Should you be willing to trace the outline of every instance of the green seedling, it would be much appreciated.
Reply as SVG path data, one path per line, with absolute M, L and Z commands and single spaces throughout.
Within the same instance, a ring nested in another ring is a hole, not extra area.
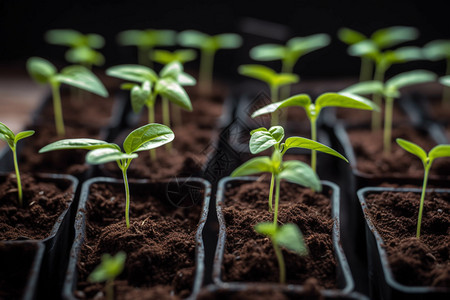
M 101 262 L 93 271 L 89 276 L 88 279 L 91 282 L 106 282 L 105 286 L 106 294 L 106 298 L 109 300 L 114 300 L 114 279 L 118 276 L 123 272 L 126 259 L 126 253 L 120 250 L 114 257 L 109 254 L 103 254 L 101 258 Z
M 316 191 L 320 191 L 321 187 L 319 179 L 313 169 L 303 162 L 293 160 L 287 161 L 283 161 L 284 154 L 290 149 L 295 148 L 311 149 L 333 155 L 347 161 L 347 159 L 337 152 L 327 146 L 312 140 L 300 137 L 289 137 L 283 143 L 284 135 L 284 129 L 280 126 L 273 126 L 268 130 L 265 128 L 259 128 L 250 132 L 251 136 L 249 144 L 250 152 L 256 154 L 273 147 L 273 152 L 271 157 L 266 156 L 256 157 L 249 160 L 234 170 L 231 175 L 233 177 L 250 175 L 267 172 L 271 174 L 271 178 L 269 194 L 269 211 L 274 211 L 274 224 L 277 224 L 278 208 L 280 188 L 280 182 L 283 179 L 311 188 Z M 274 183 L 275 185 L 275 209 L 273 210 L 272 201 L 273 203 Z
M 98 34 L 87 34 L 85 35 L 77 31 L 70 29 L 57 29 L 53 30 L 46 31 L 45 37 L 46 41 L 51 44 L 66 46 L 70 47 L 70 48 L 65 55 L 67 61 L 76 64 L 80 64 L 90 69 L 93 65 L 100 66 L 104 64 L 104 56 L 99 52 L 95 50 L 103 47 L 105 43 L 104 38 Z
M 64 136 L 65 132 L 61 102 L 61 98 L 59 88 L 62 83 L 105 97 L 109 96 L 107 91 L 101 82 L 91 71 L 84 67 L 77 65 L 65 67 L 58 74 L 56 67 L 48 61 L 42 58 L 37 57 L 33 57 L 27 60 L 27 69 L 32 78 L 39 83 L 44 84 L 49 84 L 52 88 L 54 116 L 56 129 L 58 136 Z
M 350 46 L 348 50 L 350 55 L 361 57 L 360 81 L 372 80 L 373 64 L 374 59 L 370 53 L 366 53 L 366 47 L 372 48 L 376 48 L 377 52 L 397 45 L 406 42 L 417 39 L 419 33 L 416 28 L 404 26 L 391 26 L 393 27 L 383 28 L 376 31 L 369 37 L 360 32 L 345 27 L 338 30 L 338 38 L 343 42 Z M 358 46 L 352 46 L 358 44 Z
M 286 284 L 286 268 L 282 252 L 280 247 L 283 247 L 301 256 L 305 256 L 308 255 L 308 249 L 306 245 L 302 234 L 300 230 L 297 225 L 293 224 L 285 224 L 280 226 L 269 222 L 266 222 L 257 224 L 254 228 L 256 232 L 265 236 L 269 237 L 272 243 L 277 259 L 279 267 L 279 280 L 281 284 Z
M 385 98 L 384 126 L 383 137 L 383 145 L 384 153 L 388 156 L 391 152 L 391 141 L 392 131 L 393 113 L 394 99 L 398 98 L 402 95 L 399 90 L 404 87 L 436 80 L 436 75 L 430 71 L 422 70 L 416 70 L 399 74 L 391 78 L 384 83 L 377 81 L 369 81 L 358 83 L 343 90 L 342 92 L 362 95 L 371 93 L 379 95 Z
M 210 93 L 213 77 L 214 59 L 216 52 L 220 49 L 232 49 L 239 48 L 242 44 L 242 39 L 238 34 L 232 33 L 224 33 L 212 36 L 205 33 L 194 30 L 186 30 L 178 33 L 178 43 L 184 47 L 200 49 L 200 61 L 199 82 L 200 86 L 205 93 Z
M 115 161 L 122 172 L 125 187 L 126 203 L 125 215 L 127 228 L 130 228 L 129 214 L 130 194 L 127 176 L 127 170 L 130 165 L 132 160 L 138 156 L 137 152 L 145 151 L 156 148 L 170 142 L 174 139 L 174 134 L 170 128 L 164 125 L 153 123 L 138 128 L 131 132 L 125 139 L 123 143 L 123 150 L 116 144 L 94 139 L 66 139 L 54 142 L 40 149 L 38 153 L 43 153 L 56 150 L 75 149 L 81 149 L 90 150 L 86 156 L 86 162 L 95 165 L 102 164 Z
M 438 145 L 431 149 L 429 153 L 419 146 L 409 141 L 400 138 L 396 139 L 399 146 L 403 148 L 406 151 L 418 157 L 422 162 L 424 166 L 424 177 L 421 195 L 420 202 L 418 217 L 416 236 L 419 240 L 420 237 L 421 225 L 424 201 L 429 172 L 431 168 L 433 161 L 438 158 L 445 157 L 450 157 L 450 145 Z
M 138 64 L 150 67 L 154 67 L 153 66 L 152 60 L 148 58 L 153 58 L 153 52 L 155 47 L 160 46 L 172 46 L 175 44 L 176 36 L 176 32 L 172 30 L 168 30 L 164 29 L 160 30 L 152 29 L 147 29 L 145 30 L 129 30 L 123 31 L 118 34 L 117 39 L 119 44 L 125 46 L 136 46 L 138 51 Z
M 328 107 L 340 107 L 370 110 L 379 109 L 379 107 L 372 102 L 362 97 L 353 94 L 341 93 L 324 93 L 318 97 L 314 104 L 308 94 L 299 94 L 291 97 L 285 100 L 270 104 L 256 111 L 252 114 L 252 118 L 269 113 L 273 113 L 284 107 L 295 107 L 295 106 L 304 108 L 311 125 L 311 138 L 313 141 L 317 141 L 317 120 L 319 117 L 322 109 Z M 312 149 L 311 158 L 311 166 L 314 171 L 316 171 L 317 157 L 316 149 Z
M 16 135 L 4 124 L 0 122 L 0 140 L 5 141 L 13 152 L 13 156 L 14 166 L 16 177 L 17 182 L 18 198 L 19 206 L 22 207 L 23 205 L 23 199 L 21 179 L 18 165 L 17 152 L 17 142 L 20 140 L 33 135 L 36 131 L 31 130 L 20 132 Z
M 423 50 L 426 58 L 433 61 L 444 60 L 446 65 L 445 76 L 450 76 L 450 40 L 435 40 L 430 42 L 425 45 Z M 442 103 L 446 105 L 450 105 L 450 87 L 446 86 L 443 91 L 442 99 Z
M 164 67 L 158 75 L 151 69 L 147 67 L 138 65 L 122 65 L 111 67 L 105 71 L 110 76 L 139 83 L 126 83 L 122 85 L 122 88 L 131 90 L 131 102 L 133 111 L 138 115 L 144 106 L 148 108 L 148 123 L 155 123 L 155 114 L 154 107 L 158 94 L 163 99 L 162 103 L 163 121 L 165 125 L 170 127 L 170 117 L 168 101 L 188 111 L 192 111 L 192 105 L 190 99 L 183 86 L 186 85 L 193 85 L 196 83 L 195 79 L 183 71 L 182 65 L 178 62 L 172 62 Z M 152 150 L 151 154 L 152 160 L 156 159 L 156 153 Z
M 243 65 L 239 66 L 238 71 L 242 75 L 257 79 L 266 83 L 269 87 L 272 102 L 276 102 L 279 101 L 279 91 L 280 87 L 299 82 L 299 78 L 297 75 L 290 73 L 277 73 L 270 68 L 262 65 L 251 64 L 249 65 Z M 278 114 L 273 114 L 271 118 L 271 126 L 278 124 Z
M 293 73 L 295 65 L 300 58 L 305 55 L 329 45 L 330 41 L 330 37 L 326 34 L 321 33 L 303 37 L 294 37 L 287 41 L 286 45 L 272 44 L 265 44 L 256 46 L 250 50 L 250 57 L 255 60 L 262 61 L 269 61 L 280 60 L 282 64 L 281 73 Z M 280 91 L 280 99 L 287 99 L 290 95 L 290 86 L 286 84 Z

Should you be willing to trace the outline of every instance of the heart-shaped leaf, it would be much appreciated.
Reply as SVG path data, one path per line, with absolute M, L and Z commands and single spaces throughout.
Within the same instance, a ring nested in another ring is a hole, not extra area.
M 138 128 L 132 131 L 126 138 L 123 144 L 124 151 L 128 154 L 136 152 L 148 150 L 153 149 L 170 142 L 174 139 L 174 134 L 172 130 L 168 127 L 164 125 L 155 123 L 151 123 Z
M 259 130 L 251 132 L 251 137 L 249 145 L 250 150 L 252 154 L 256 154 L 261 152 L 279 143 L 283 139 L 284 135 L 284 129 L 280 126 L 275 126 L 270 128 L 270 130 Z

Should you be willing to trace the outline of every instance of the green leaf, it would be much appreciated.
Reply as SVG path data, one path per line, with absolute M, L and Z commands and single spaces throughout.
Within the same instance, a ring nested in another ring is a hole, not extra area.
M 399 138 L 397 138 L 396 141 L 398 145 L 406 151 L 416 156 L 422 161 L 424 165 L 426 165 L 428 157 L 428 156 L 425 150 L 418 145 L 409 141 Z
M 165 46 L 169 46 L 174 45 L 175 39 L 175 31 L 162 29 L 162 30 L 149 29 L 145 30 L 136 30 L 132 29 L 132 30 L 121 31 L 118 35 L 118 40 L 119 44 L 126 46 L 151 47 L 158 46 L 156 45 Z
M 408 47 L 403 47 L 393 50 L 393 53 L 395 53 L 396 59 L 396 61 L 403 62 L 418 60 L 424 59 L 424 57 L 422 49 L 418 47 L 412 46 L 406 46 Z
M 403 87 L 416 84 L 429 82 L 437 80 L 437 75 L 431 71 L 423 70 L 413 70 L 415 71 L 410 71 L 398 74 L 386 81 L 385 86 L 386 84 L 386 89 L 391 90 L 397 90 Z
M 76 139 L 66 139 L 57 141 L 47 145 L 39 150 L 39 153 L 42 153 L 56 150 L 73 149 L 82 149 L 91 150 L 101 148 L 111 148 L 116 149 L 120 151 L 120 149 L 118 145 L 99 140 L 94 139 L 82 138 Z
M 86 37 L 86 41 L 88 46 L 95 49 L 99 49 L 103 47 L 105 44 L 105 40 L 101 35 L 92 33 L 90 34 L 88 34 L 84 37 Z
M 230 49 L 239 48 L 242 44 L 242 39 L 238 34 L 232 33 L 224 33 L 213 36 L 214 41 L 217 46 L 217 49 Z
M 435 40 L 426 44 L 423 49 L 424 55 L 427 59 L 437 61 L 437 60 L 448 59 L 450 56 L 450 40 Z
M 348 47 L 348 54 L 352 56 L 363 57 L 367 57 L 373 59 L 375 59 L 379 54 L 380 53 L 378 48 L 375 44 L 375 43 L 370 40 L 364 40 L 362 41 L 354 44 Z
M 119 66 L 114 66 L 107 69 L 106 72 L 107 75 L 118 78 L 142 83 L 142 82 L 149 81 L 154 82 L 158 80 L 157 74 L 151 69 L 147 67 L 139 65 L 117 65 Z
M 168 78 L 172 79 L 177 82 L 181 85 L 187 85 L 191 86 L 196 84 L 196 80 L 191 76 L 183 71 L 183 67 L 181 63 L 178 61 L 174 61 L 163 67 L 163 68 L 160 72 L 160 77 L 163 78 Z
M 181 85 L 172 79 L 168 78 L 164 78 L 156 82 L 155 88 L 157 93 L 164 97 L 168 99 L 175 104 L 188 111 L 192 111 L 192 105 L 189 96 Z
M 342 155 L 338 152 L 327 146 L 318 142 L 306 138 L 300 137 L 291 137 L 287 139 L 286 138 L 283 151 L 287 151 L 288 149 L 295 148 L 301 148 L 319 151 L 328 154 L 338 157 L 347 162 L 349 161 Z
M 316 99 L 316 110 L 318 114 L 322 108 L 327 107 L 339 107 L 360 109 L 367 110 L 374 110 L 378 111 L 379 109 L 375 103 L 363 97 L 357 95 L 346 93 L 325 93 L 321 95 Z
M 93 72 L 86 68 L 82 66 L 70 66 L 62 69 L 61 73 L 56 75 L 55 77 L 57 81 L 63 83 L 79 88 L 104 97 L 108 97 L 108 92 L 102 83 Z
M 234 170 L 230 176 L 233 177 L 252 175 L 260 173 L 267 172 L 272 173 L 273 169 L 272 162 L 270 158 L 266 156 L 262 157 L 256 157 L 249 160 Z
M 251 137 L 249 145 L 251 153 L 256 154 L 261 152 L 279 143 L 283 139 L 284 135 L 284 129 L 280 126 L 275 126 L 270 128 L 270 130 L 259 130 L 251 132 Z
M 44 37 L 47 42 L 51 44 L 62 45 L 72 47 L 79 46 L 82 44 L 83 40 L 83 34 L 75 30 L 69 29 L 53 29 L 55 30 L 50 30 L 46 32 Z
M 67 51 L 65 55 L 67 61 L 78 64 L 79 63 L 99 66 L 103 65 L 105 61 L 104 56 L 99 52 L 86 46 L 81 46 L 83 47 L 79 47 L 73 48 Z
M 439 79 L 439 81 L 442 85 L 449 86 L 450 88 L 450 75 L 446 76 L 444 76 Z
M 11 131 L 9 127 L 8 127 L 4 124 L 1 121 L 0 123 L 0 134 L 4 135 L 3 136 L 2 141 L 3 139 L 6 143 L 8 139 L 9 140 L 14 141 L 15 137 L 15 134 Z
M 380 29 L 376 31 L 372 34 L 371 39 L 378 47 L 380 49 L 388 48 L 399 44 L 404 42 L 411 41 L 417 39 L 419 35 L 419 31 L 414 27 L 402 26 L 394 26 L 386 28 Z
M 359 82 L 348 87 L 342 90 L 341 90 L 340 94 L 347 94 L 345 93 L 351 94 L 362 95 L 381 94 L 383 91 L 383 87 L 384 89 L 383 83 L 375 80 L 373 80 L 369 81 Z
M 292 161 L 286 161 L 282 163 L 282 167 L 280 172 L 278 175 L 280 179 L 284 179 L 292 182 L 312 189 L 315 191 L 321 191 L 322 187 L 321 186 L 320 181 L 317 175 L 311 167 L 307 164 L 300 161 L 290 160 Z
M 145 81 L 142 85 L 142 86 L 135 85 L 131 90 L 131 102 L 134 113 L 138 114 L 146 104 L 149 100 L 151 95 L 151 82 L 149 81 Z
M 428 156 L 429 156 L 430 162 L 430 163 L 434 161 L 434 159 L 442 157 L 450 157 L 450 145 L 446 144 L 444 146 L 444 144 L 442 145 L 438 145 L 431 149 Z
M 174 139 L 174 134 L 172 130 L 167 126 L 155 123 L 151 123 L 138 128 L 132 131 L 126 138 L 123 144 L 124 151 L 128 154 L 135 152 L 148 150 L 153 149 L 170 142 Z
M 285 46 L 274 44 L 264 44 L 255 47 L 250 50 L 250 57 L 255 60 L 264 61 L 282 60 L 285 56 L 286 55 L 286 51 Z
M 311 103 L 311 98 L 306 94 L 300 94 L 293 96 L 285 100 L 274 103 L 272 103 L 264 107 L 259 109 L 252 114 L 252 118 L 254 118 L 261 115 L 274 112 L 281 108 L 295 106 L 304 107 L 304 108 L 308 107 Z
M 89 275 L 88 280 L 91 282 L 101 282 L 109 280 L 113 280 L 115 278 L 123 271 L 126 258 L 125 252 L 121 251 L 114 256 L 107 254 L 103 254 L 101 258 L 101 264 L 95 268 L 93 272 Z
M 30 74 L 33 79 L 40 83 L 48 83 L 51 78 L 57 73 L 57 71 L 54 65 L 48 61 L 42 58 L 36 57 L 32 57 L 27 60 L 27 69 L 29 74 Z
M 33 130 L 30 130 L 26 131 L 20 132 L 15 136 L 14 143 L 16 143 L 20 140 L 31 136 L 36 132 Z
M 139 156 L 135 153 L 131 153 L 131 154 L 124 153 L 117 149 L 107 148 L 99 148 L 101 149 L 96 149 L 91 151 L 87 153 L 86 158 L 86 162 L 89 164 L 95 165 L 102 164 L 110 162 L 117 161 L 124 159 L 133 159 Z
M 306 245 L 302 234 L 298 226 L 294 224 L 289 223 L 279 226 L 274 237 L 275 243 L 285 248 L 298 254 L 303 256 L 308 254 L 308 249 Z
M 343 42 L 349 45 L 352 45 L 365 40 L 368 39 L 365 35 L 359 32 L 349 28 L 343 27 L 338 30 L 338 38 Z
M 239 66 L 238 71 L 241 75 L 247 76 L 256 79 L 260 80 L 266 83 L 270 86 L 280 86 L 295 83 L 299 81 L 299 77 L 297 75 L 288 73 L 277 73 L 273 70 L 265 66 L 261 65 L 251 64 L 243 65 Z
M 289 51 L 295 52 L 301 55 L 317 50 L 326 46 L 330 44 L 330 37 L 326 34 L 320 33 L 318 34 L 314 34 L 309 36 L 301 37 L 295 37 L 291 39 L 287 42 L 287 47 L 291 50 Z
M 120 86 L 121 89 L 124 90 L 132 90 L 135 86 L 139 86 L 138 84 L 134 83 L 122 83 Z
M 254 229 L 256 232 L 268 237 L 272 238 L 276 235 L 278 227 L 278 225 L 271 222 L 261 222 L 263 223 L 259 223 L 254 226 Z
M 180 32 L 177 37 L 178 41 L 178 42 L 181 46 L 188 47 L 199 48 L 203 48 L 205 44 L 209 43 L 209 41 L 211 38 L 210 36 L 206 34 L 199 31 L 193 30 L 187 30 Z

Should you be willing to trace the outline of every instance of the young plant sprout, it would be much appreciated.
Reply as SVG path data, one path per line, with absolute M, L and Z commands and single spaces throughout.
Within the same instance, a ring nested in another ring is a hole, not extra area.
M 260 80 L 266 83 L 269 87 L 272 102 L 276 102 L 279 101 L 278 95 L 280 87 L 298 82 L 300 78 L 296 75 L 291 73 L 277 73 L 270 68 L 262 65 L 251 64 L 249 65 L 243 65 L 239 66 L 238 71 L 240 74 L 246 76 Z M 278 124 L 278 115 L 274 113 L 271 117 L 271 126 Z
M 105 288 L 106 292 L 106 299 L 110 300 L 114 300 L 114 281 L 117 276 L 121 274 L 124 269 L 126 258 L 126 253 L 120 250 L 114 257 L 109 254 L 103 254 L 101 258 L 101 262 L 93 271 L 89 276 L 88 279 L 91 282 L 106 282 Z
M 242 43 L 242 39 L 238 34 L 232 33 L 224 33 L 212 36 L 205 33 L 194 30 L 186 30 L 179 33 L 177 38 L 179 44 L 185 47 L 201 49 L 200 60 L 199 82 L 200 86 L 204 92 L 209 93 L 211 90 L 213 75 L 214 57 L 216 52 L 220 49 L 232 49 L 239 48 Z
M 384 127 L 383 137 L 384 153 L 389 155 L 391 151 L 391 144 L 393 109 L 394 99 L 401 96 L 399 89 L 411 85 L 433 81 L 436 79 L 436 75 L 430 71 L 422 70 L 416 70 L 399 74 L 391 78 L 384 83 L 377 81 L 370 81 L 358 83 L 343 90 L 342 92 L 357 94 L 366 94 L 371 93 L 379 95 L 385 98 Z
M 125 215 L 127 228 L 130 227 L 129 215 L 130 195 L 127 174 L 127 170 L 130 165 L 132 160 L 138 156 L 137 152 L 153 149 L 170 142 L 174 139 L 174 134 L 170 128 L 164 125 L 153 123 L 145 125 L 134 130 L 127 136 L 123 143 L 123 150 L 116 144 L 94 139 L 66 139 L 54 142 L 40 149 L 38 153 L 43 153 L 56 150 L 73 149 L 81 149 L 90 150 L 86 156 L 86 162 L 93 165 L 102 164 L 115 161 L 122 172 L 125 187 L 126 203 Z
M 279 280 L 281 284 L 286 284 L 286 268 L 283 256 L 280 247 L 283 247 L 301 256 L 305 256 L 308 255 L 308 249 L 306 245 L 302 234 L 300 230 L 297 225 L 293 224 L 285 224 L 280 226 L 269 222 L 264 222 L 256 225 L 254 228 L 256 232 L 268 237 L 271 241 L 276 255 L 279 267 Z
M 59 88 L 62 83 L 94 93 L 103 97 L 107 97 L 109 94 L 99 79 L 88 69 L 82 66 L 76 65 L 63 68 L 60 73 L 57 73 L 56 67 L 48 61 L 42 58 L 37 57 L 33 57 L 27 60 L 27 69 L 32 78 L 39 83 L 44 84 L 50 84 L 52 90 L 53 100 L 53 105 L 56 129 L 58 136 L 64 136 L 65 132 L 61 102 L 61 100 Z
M 18 165 L 17 152 L 17 142 L 20 140 L 33 135 L 36 131 L 31 130 L 20 132 L 16 135 L 4 124 L 0 122 L 0 139 L 6 142 L 12 151 L 13 155 L 14 166 L 16 177 L 17 182 L 18 198 L 19 206 L 22 207 L 23 205 L 23 198 L 21 181 L 19 169 Z
M 353 48 L 349 46 L 349 54 L 355 56 L 361 57 L 360 81 L 372 80 L 373 62 L 373 58 L 370 54 L 365 52 L 364 50 L 368 45 L 370 48 L 375 47 L 379 52 L 384 49 L 398 45 L 398 44 L 413 40 L 417 38 L 419 34 L 418 30 L 416 28 L 404 26 L 391 26 L 393 27 L 383 28 L 376 31 L 369 37 L 358 31 L 348 28 L 340 28 L 338 31 L 338 38 L 343 42 L 350 46 L 366 41 Z M 361 51 L 356 51 L 359 47 Z
M 256 111 L 252 114 L 252 118 L 266 114 L 275 112 L 282 108 L 295 106 L 304 108 L 311 125 L 311 138 L 313 141 L 317 141 L 317 120 L 319 117 L 322 109 L 328 107 L 342 107 L 369 110 L 380 109 L 374 103 L 366 99 L 353 94 L 343 93 L 324 93 L 318 97 L 314 104 L 308 94 L 299 94 L 291 97 L 285 100 L 270 104 Z M 311 166 L 314 171 L 316 171 L 317 157 L 316 149 L 312 149 L 311 158 Z
M 427 153 L 424 149 L 417 145 L 409 141 L 399 138 L 396 139 L 399 146 L 403 148 L 406 151 L 418 157 L 422 162 L 424 166 L 424 177 L 421 195 L 420 202 L 418 217 L 416 236 L 418 238 L 420 238 L 421 225 L 423 209 L 424 200 L 426 192 L 426 188 L 430 169 L 433 162 L 436 158 L 446 157 L 450 157 L 450 145 L 438 145 L 433 148 Z
M 46 32 L 45 37 L 46 41 L 51 44 L 66 46 L 70 47 L 70 48 L 65 55 L 67 61 L 76 64 L 80 64 L 90 69 L 93 65 L 100 66 L 104 64 L 104 56 L 99 52 L 95 50 L 103 47 L 105 43 L 104 39 L 101 35 L 92 33 L 85 35 L 77 31 L 70 29 L 54 29 Z
M 283 161 L 283 156 L 289 149 L 294 148 L 314 149 L 340 158 L 348 162 L 347 159 L 337 152 L 327 146 L 312 140 L 300 137 L 288 137 L 283 144 L 282 140 L 284 139 L 284 129 L 280 126 L 273 126 L 268 130 L 265 128 L 259 128 L 250 132 L 251 136 L 249 146 L 251 154 L 256 154 L 273 147 L 274 149 L 271 157 L 266 156 L 256 157 L 244 163 L 233 171 L 231 177 L 251 175 L 266 172 L 271 173 L 271 180 L 269 194 L 269 211 L 274 212 L 274 224 L 277 224 L 278 208 L 280 188 L 281 179 L 285 179 L 312 189 L 317 191 L 321 190 L 320 180 L 314 170 L 306 164 L 300 161 L 291 160 L 289 161 Z M 274 211 L 272 206 L 274 189 L 275 183 L 275 206 Z
M 154 57 L 152 53 L 154 48 L 158 46 L 172 46 L 175 44 L 176 32 L 172 30 L 167 30 L 163 29 L 159 30 L 155 29 L 148 29 L 144 30 L 128 30 L 120 32 L 117 37 L 118 43 L 124 46 L 136 46 L 138 51 L 138 64 L 150 67 L 153 67 L 151 58 Z
M 140 85 L 135 83 L 126 83 L 122 85 L 122 88 L 131 90 L 131 102 L 133 110 L 137 115 L 145 105 L 148 109 L 148 123 L 153 123 L 155 120 L 155 115 L 154 108 L 156 99 L 159 94 L 163 98 L 162 105 L 163 122 L 166 126 L 170 126 L 170 116 L 168 102 L 169 101 L 182 108 L 188 111 L 192 111 L 192 105 L 189 97 L 183 87 L 185 85 L 193 85 L 196 83 L 195 79 L 183 71 L 182 65 L 178 62 L 172 62 L 164 67 L 158 75 L 151 69 L 145 66 L 133 65 L 122 65 L 111 67 L 105 71 L 109 76 L 140 83 Z M 156 153 L 152 150 L 151 155 L 153 160 L 156 159 Z
M 255 60 L 262 61 L 266 61 L 281 60 L 282 65 L 281 69 L 281 73 L 293 73 L 295 64 L 303 56 L 309 53 L 322 48 L 328 46 L 330 42 L 330 37 L 326 34 L 321 33 L 303 37 L 294 37 L 287 41 L 286 45 L 268 44 L 258 45 L 250 50 L 250 57 Z M 286 84 L 280 91 L 280 99 L 287 99 L 290 95 L 290 86 Z
M 425 57 L 430 60 L 436 61 L 441 60 L 445 60 L 446 67 L 445 76 L 450 76 L 450 40 L 435 40 L 426 44 L 423 49 Z M 448 85 L 444 87 L 442 99 L 442 103 L 446 105 L 450 105 L 450 89 Z

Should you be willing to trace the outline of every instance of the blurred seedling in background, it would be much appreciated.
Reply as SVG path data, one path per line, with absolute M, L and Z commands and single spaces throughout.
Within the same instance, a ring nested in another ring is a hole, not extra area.
M 92 272 L 88 277 L 88 281 L 93 282 L 106 282 L 105 287 L 106 295 L 106 299 L 110 300 L 114 300 L 114 280 L 123 272 L 125 264 L 126 258 L 126 253 L 120 250 L 116 255 L 112 256 L 109 254 L 103 254 L 101 258 L 101 262 Z

